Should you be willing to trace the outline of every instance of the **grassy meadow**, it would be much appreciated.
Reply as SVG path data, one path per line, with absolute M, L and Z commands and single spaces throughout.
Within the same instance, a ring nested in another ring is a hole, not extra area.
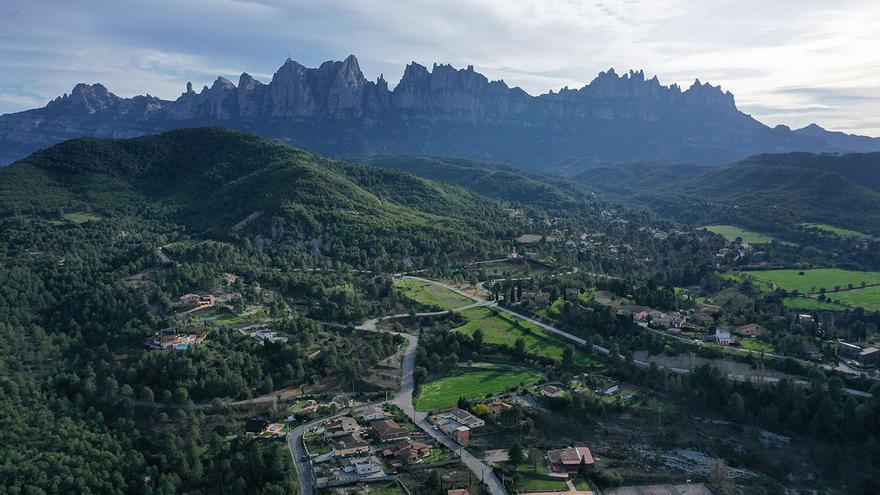
M 760 233 L 746 230 L 735 226 L 727 225 L 710 225 L 702 228 L 719 235 L 723 236 L 729 241 L 734 241 L 738 238 L 741 238 L 743 242 L 751 244 L 762 244 L 769 243 L 775 239 L 773 237 Z
M 460 396 L 469 399 L 479 399 L 489 395 L 499 394 L 514 388 L 532 385 L 539 382 L 543 379 L 543 374 L 533 369 L 499 364 L 479 363 L 472 367 L 462 369 L 457 373 L 430 381 L 424 384 L 415 405 L 417 410 L 428 411 L 454 406 Z
M 450 310 L 466 306 L 473 303 L 473 301 L 463 296 L 438 285 L 419 280 L 405 279 L 401 278 L 394 281 L 395 286 L 403 292 L 405 296 L 421 304 L 446 310 Z

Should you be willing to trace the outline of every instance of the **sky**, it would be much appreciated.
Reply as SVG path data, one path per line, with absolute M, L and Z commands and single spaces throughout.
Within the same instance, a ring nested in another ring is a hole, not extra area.
M 241 71 L 267 82 L 288 56 L 309 67 L 355 54 L 366 77 L 374 80 L 381 72 L 392 87 L 411 60 L 430 67 L 436 62 L 462 67 L 471 65 L 490 79 L 501 79 L 532 94 L 587 84 L 601 71 L 613 67 L 619 72 L 643 69 L 648 77 L 656 74 L 662 83 L 688 86 L 697 78 L 733 92 L 739 108 L 769 125 L 784 124 L 796 128 L 815 122 L 829 129 L 880 137 L 880 0 L 613 0 L 591 1 L 561 0 L 394 0 L 204 0 L 96 1 L 0 0 L 0 114 L 41 106 L 80 82 L 101 83 L 120 96 L 148 94 L 168 99 L 177 98 L 190 80 L 197 89 L 222 75 L 236 83 Z

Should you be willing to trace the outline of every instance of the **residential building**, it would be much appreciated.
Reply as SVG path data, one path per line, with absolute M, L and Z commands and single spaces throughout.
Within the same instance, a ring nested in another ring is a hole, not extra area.
M 149 339 L 144 342 L 145 347 L 156 350 L 187 350 L 204 341 L 207 335 L 207 330 L 203 328 L 196 329 L 193 333 L 181 334 L 174 328 L 167 328 L 157 332 Z
M 377 439 L 382 442 L 387 442 L 401 440 L 408 440 L 412 434 L 409 430 L 398 425 L 394 420 L 387 419 L 385 420 L 375 421 L 371 423 L 372 430 Z
M 765 337 L 769 336 L 769 332 L 766 328 L 761 325 L 754 323 L 738 326 L 735 330 L 736 334 L 742 337 Z
M 565 392 L 562 388 L 552 385 L 545 385 L 541 390 L 541 394 L 547 397 L 556 398 L 565 397 Z
M 408 466 L 422 462 L 424 458 L 430 456 L 432 452 L 432 447 L 425 443 L 413 441 L 409 441 L 399 445 L 385 449 L 381 452 L 386 458 L 391 459 L 392 466 L 396 468 Z
M 381 471 L 381 465 L 375 462 L 369 457 L 355 457 L 347 460 L 343 465 L 343 471 L 349 473 L 355 473 L 360 476 L 364 476 L 376 473 Z
M 246 435 L 251 436 L 259 435 L 265 432 L 269 424 L 267 421 L 260 419 L 256 418 L 248 419 L 245 425 L 245 431 Z
M 349 434 L 333 438 L 331 441 L 333 445 L 333 449 L 332 453 L 334 457 L 348 457 L 365 453 L 370 452 L 370 446 L 365 442 L 356 434 Z
M 324 435 L 326 439 L 330 439 L 354 433 L 360 430 L 360 426 L 353 417 L 343 416 L 329 420 L 324 426 L 325 430 Z
M 386 413 L 382 408 L 375 406 L 369 406 L 361 411 L 362 415 L 362 419 L 367 422 L 372 421 L 384 420 L 386 417 Z
M 838 356 L 851 359 L 856 359 L 862 351 L 862 349 L 860 346 L 842 341 L 837 341 Z
M 570 447 L 564 449 L 549 451 L 547 455 L 548 463 L 548 467 L 552 473 L 576 473 L 582 460 L 589 467 L 593 466 L 594 460 L 589 448 L 585 447 Z
M 452 438 L 460 445 L 465 445 L 469 444 L 470 434 L 470 428 L 463 426 L 459 426 L 453 431 Z
M 485 421 L 467 411 L 458 408 L 454 408 L 443 415 L 443 416 L 469 428 L 477 428 L 485 425 Z
M 872 347 L 867 347 L 860 352 L 856 359 L 860 365 L 865 366 L 874 366 L 880 363 L 880 349 Z

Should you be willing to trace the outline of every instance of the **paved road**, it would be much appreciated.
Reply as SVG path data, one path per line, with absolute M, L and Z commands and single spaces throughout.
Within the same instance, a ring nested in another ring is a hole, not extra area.
M 507 495 L 507 491 L 496 474 L 492 471 L 491 467 L 465 449 L 460 449 L 458 444 L 444 434 L 434 430 L 428 421 L 426 413 L 414 410 L 413 398 L 414 384 L 413 376 L 418 338 L 407 334 L 399 334 L 409 341 L 403 357 L 402 376 L 401 386 L 393 401 L 412 421 L 430 436 L 454 452 L 459 452 L 462 462 L 479 478 L 483 480 L 492 495 Z

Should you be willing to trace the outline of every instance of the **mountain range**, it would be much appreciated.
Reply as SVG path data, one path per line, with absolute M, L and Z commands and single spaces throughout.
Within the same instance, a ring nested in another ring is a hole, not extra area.
M 580 89 L 563 89 L 536 96 L 500 81 L 491 81 L 470 66 L 465 69 L 435 64 L 431 70 L 414 62 L 407 66 L 401 79 L 392 90 L 382 76 L 370 82 L 364 76 L 354 55 L 342 61 L 328 61 L 312 69 L 288 59 L 266 84 L 243 72 L 237 84 L 221 77 L 196 93 L 191 84 L 174 102 L 148 95 L 123 98 L 115 95 L 101 84 L 77 84 L 70 93 L 56 98 L 42 108 L 0 116 L 0 163 L 7 164 L 63 140 L 84 136 L 126 138 L 179 128 L 212 126 L 246 130 L 334 157 L 363 157 L 392 154 L 443 155 L 503 163 L 536 170 L 574 173 L 588 165 L 609 162 L 633 162 L 723 164 L 761 152 L 863 152 L 880 150 L 880 139 L 826 131 L 815 124 L 795 131 L 783 126 L 769 127 L 737 109 L 733 95 L 698 79 L 688 89 L 662 85 L 655 76 L 647 80 L 642 70 L 619 75 L 611 68 Z

